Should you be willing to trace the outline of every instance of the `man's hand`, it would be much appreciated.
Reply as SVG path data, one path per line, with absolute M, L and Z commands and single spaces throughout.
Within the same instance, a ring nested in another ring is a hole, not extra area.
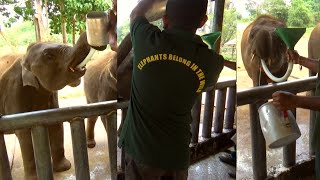
M 293 94 L 288 92 L 280 91 L 278 91 L 272 94 L 273 100 L 273 102 L 272 102 L 275 106 L 276 108 L 282 111 L 294 108 L 296 108 L 296 95 Z
M 301 58 L 297 51 L 293 50 L 288 49 L 290 50 L 287 51 L 290 61 L 291 59 L 293 63 L 296 64 L 300 64 L 300 58 Z
M 141 16 L 145 16 L 146 12 L 150 9 L 151 9 L 153 4 L 154 4 L 155 0 L 143 0 L 139 1 L 138 5 L 133 9 L 130 15 L 130 23 L 132 23 L 136 17 Z

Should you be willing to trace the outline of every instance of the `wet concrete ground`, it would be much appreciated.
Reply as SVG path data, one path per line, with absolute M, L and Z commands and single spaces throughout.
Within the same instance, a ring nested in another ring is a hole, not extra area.
M 95 148 L 91 149 L 88 149 L 88 154 L 90 170 L 90 175 L 91 179 L 97 180 L 101 180 L 110 179 L 110 174 L 109 159 L 107 143 L 107 135 L 102 124 L 100 120 L 98 120 L 96 125 L 95 132 L 96 140 L 97 144 Z M 232 179 L 228 176 L 228 172 L 234 172 L 236 171 L 234 167 L 225 164 L 221 162 L 218 157 L 220 155 L 224 152 L 211 156 L 201 161 L 190 166 L 189 171 L 189 180 L 207 180 L 228 179 Z M 5 135 L 5 139 L 10 163 L 11 164 L 12 174 L 14 180 L 18 180 L 23 179 L 23 167 L 22 160 L 19 143 L 15 135 Z M 65 137 L 64 141 L 65 147 L 65 153 L 66 157 L 70 160 L 72 164 L 72 168 L 70 170 L 60 173 L 54 173 L 54 179 L 59 180 L 75 180 L 75 174 L 72 150 L 72 145 L 70 127 L 69 123 L 64 123 Z M 60 101 L 60 107 L 72 106 L 77 105 L 85 104 L 85 97 L 80 97 L 82 98 L 62 99 Z M 120 149 L 118 152 L 118 164 L 120 164 Z

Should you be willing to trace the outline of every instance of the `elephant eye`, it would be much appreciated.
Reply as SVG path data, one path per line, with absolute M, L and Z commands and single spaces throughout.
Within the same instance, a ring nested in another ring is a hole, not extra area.
M 44 54 L 43 54 L 46 60 L 53 61 L 54 59 L 54 55 L 52 53 L 48 52 L 44 52 Z

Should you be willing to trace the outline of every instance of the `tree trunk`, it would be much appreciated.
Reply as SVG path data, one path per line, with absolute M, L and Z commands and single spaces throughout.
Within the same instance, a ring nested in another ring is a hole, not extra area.
M 35 16 L 37 21 L 39 34 L 38 41 L 42 42 L 40 41 L 44 40 L 45 37 L 44 28 L 42 17 L 42 7 L 41 0 L 36 0 L 36 4 L 37 14 Z M 37 32 L 36 33 L 37 35 Z
M 75 28 L 76 19 L 76 15 L 74 15 L 72 22 L 73 27 L 72 38 L 72 44 L 75 45 L 75 40 L 76 28 L 75 30 L 76 26 Z
M 41 42 L 41 37 L 39 27 L 39 22 L 37 17 L 35 15 L 34 18 L 34 22 L 35 30 L 36 40 L 37 42 Z
M 44 0 L 44 18 L 45 16 L 44 24 L 45 30 L 47 30 L 49 26 L 49 19 L 48 15 L 49 17 L 48 12 L 48 0 Z
M 67 36 L 66 30 L 66 26 L 65 11 L 65 5 L 64 0 L 60 0 L 60 7 L 61 17 L 60 15 L 61 19 L 61 27 L 62 33 L 63 43 L 65 44 L 67 43 L 67 39 L 66 34 Z

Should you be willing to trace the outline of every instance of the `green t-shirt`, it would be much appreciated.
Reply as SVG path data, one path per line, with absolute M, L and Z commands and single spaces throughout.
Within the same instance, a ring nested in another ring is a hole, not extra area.
M 207 87 L 215 84 L 223 67 L 223 57 L 208 49 L 207 45 L 203 43 L 200 37 L 186 31 L 174 28 L 162 31 L 157 27 L 149 23 L 145 17 L 137 17 L 131 25 L 130 30 L 134 53 L 133 72 L 130 103 L 122 132 L 120 136 L 119 147 L 124 146 L 125 151 L 138 162 L 153 167 L 169 170 L 183 170 L 188 168 L 190 155 L 189 146 L 191 135 L 190 131 L 191 115 L 191 109 L 198 95 Z
M 312 148 L 315 150 L 313 151 L 319 152 L 320 150 L 320 112 L 318 111 L 316 111 L 316 117 L 314 130 L 312 136 Z M 316 83 L 316 87 L 315 96 L 320 96 L 320 76 L 318 72 L 318 74 Z M 318 68 L 320 69 L 320 64 L 319 62 Z

